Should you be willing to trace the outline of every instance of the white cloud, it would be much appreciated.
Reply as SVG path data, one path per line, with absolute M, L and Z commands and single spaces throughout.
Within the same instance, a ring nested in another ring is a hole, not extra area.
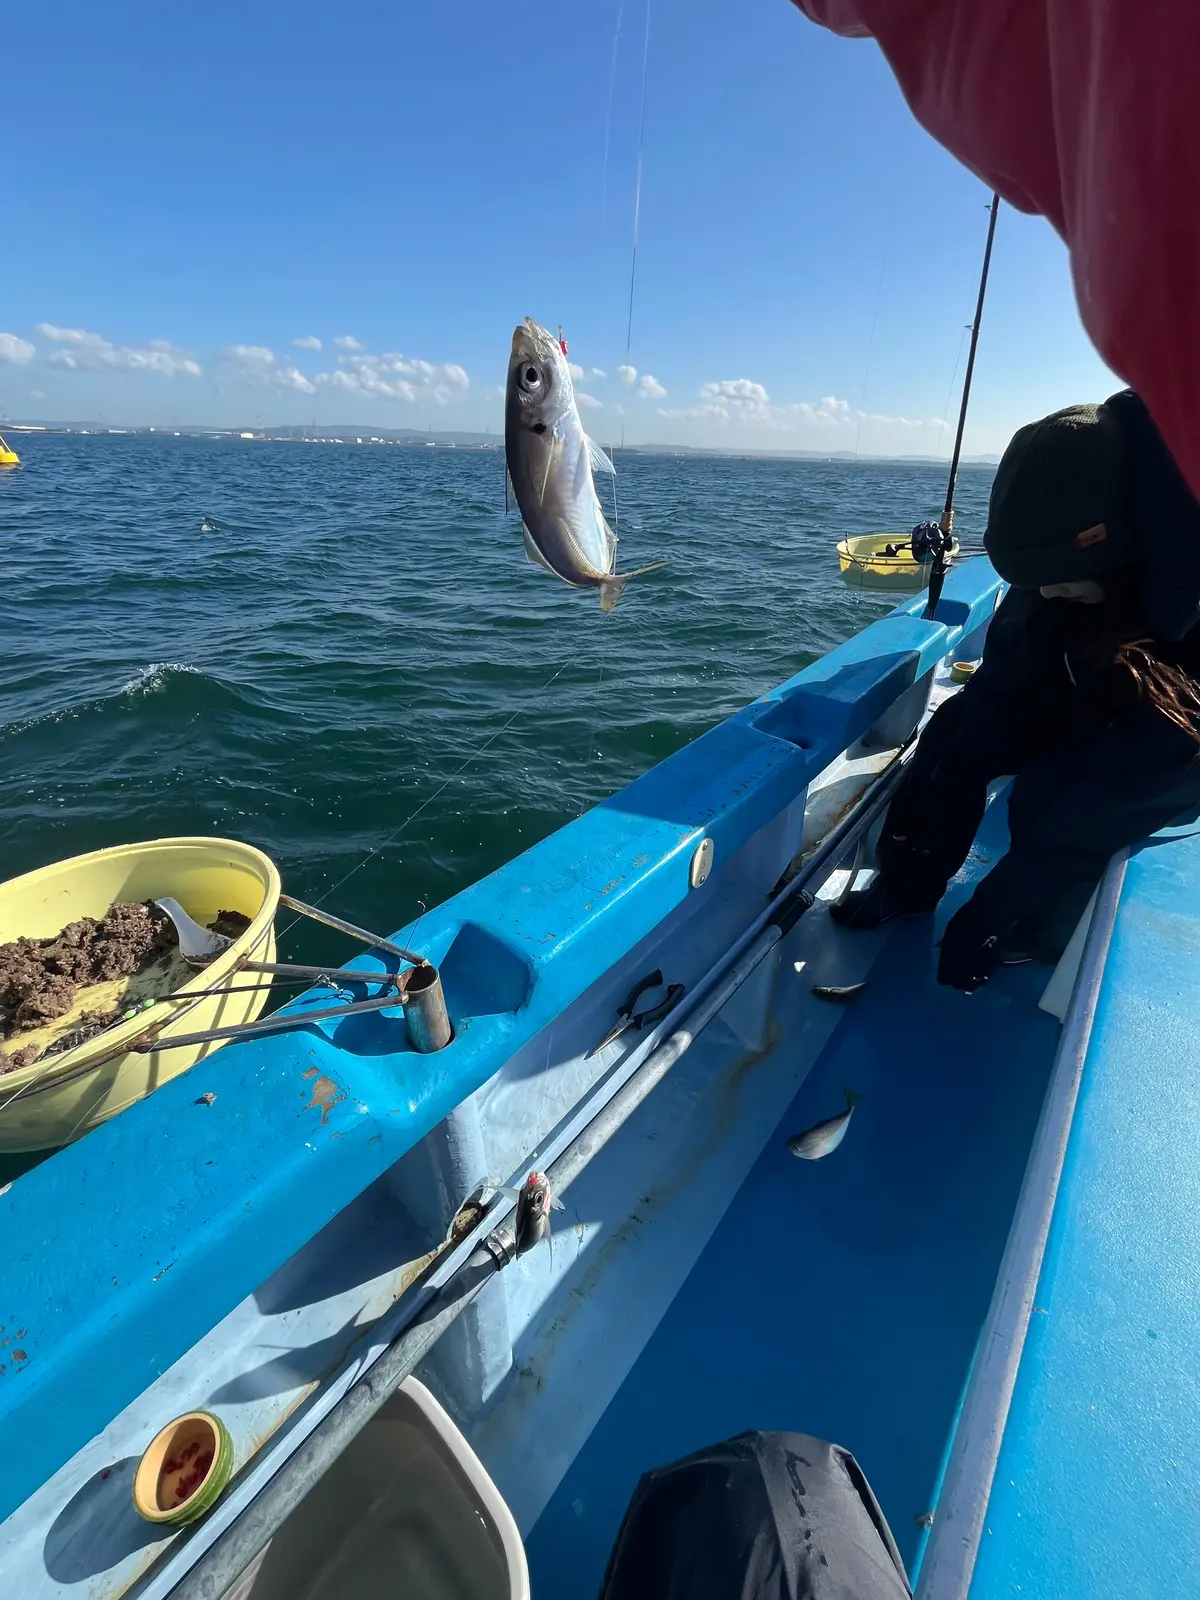
M 318 385 L 370 398 L 399 399 L 412 402 L 420 398 L 432 399 L 436 404 L 447 404 L 470 387 L 468 373 L 459 365 L 452 363 L 435 364 L 419 358 L 407 358 L 398 353 L 364 354 L 339 356 L 337 370 L 318 374 L 315 381 Z
M 599 399 L 583 391 L 576 391 L 575 398 L 578 404 L 585 408 L 601 408 L 603 404 Z
M 856 423 L 862 419 L 863 414 L 854 410 L 847 400 L 831 396 L 824 396 L 817 403 L 800 402 L 789 408 L 803 421 L 821 424 L 834 425 L 852 422 Z
M 301 337 L 293 338 L 291 342 L 293 347 L 306 350 L 317 351 L 322 350 L 322 341 L 316 336 L 310 335 Z
M 729 401 L 744 405 L 766 405 L 770 399 L 764 386 L 754 381 L 744 379 L 724 380 L 706 383 L 701 386 L 700 396 L 703 401 Z
M 685 409 L 676 409 L 660 408 L 660 414 L 671 419 L 709 419 L 724 422 L 730 421 L 730 412 L 726 407 L 715 403 L 707 402 Z
M 662 411 L 663 415 L 675 418 L 705 419 L 724 423 L 734 420 L 774 426 L 773 412 L 766 387 L 752 380 L 742 378 L 705 382 L 699 390 L 700 404 L 686 409 Z
M 706 382 L 699 390 L 700 403 L 687 409 L 660 409 L 660 414 L 673 419 L 707 420 L 720 423 L 751 424 L 776 431 L 795 432 L 801 429 L 851 427 L 858 429 L 864 422 L 908 429 L 942 427 L 941 419 L 915 419 L 864 412 L 852 406 L 849 401 L 835 396 L 825 396 L 814 402 L 773 403 L 765 386 L 752 380 L 743 378 Z
M 853 407 L 847 400 L 827 395 L 815 403 L 801 402 L 776 409 L 783 417 L 794 416 L 804 423 L 828 426 L 851 425 L 857 427 L 864 422 L 908 429 L 941 427 L 945 424 L 938 418 L 914 419 L 901 416 L 865 412 Z
M 640 379 L 636 367 L 623 364 L 617 368 L 617 377 L 626 388 L 636 388 L 637 393 L 644 398 L 655 399 L 664 397 L 667 391 L 651 374 L 643 374 Z
M 274 354 L 269 348 L 260 346 L 234 345 L 218 351 L 219 358 L 225 363 L 239 367 L 244 374 L 268 374 L 274 366 L 276 359 Z
M 30 342 L 10 333 L 0 331 L 0 363 L 26 364 L 36 355 L 36 347 Z
M 364 346 L 352 335 L 344 334 L 333 338 L 333 344 L 346 351 L 359 352 L 364 351 Z
M 573 380 L 578 381 L 582 380 L 585 376 L 585 369 L 577 363 L 573 362 L 568 362 L 568 370 Z
M 278 370 L 275 377 L 276 384 L 281 389 L 310 395 L 316 392 L 314 383 L 294 366 L 288 366 Z
M 315 385 L 293 365 L 282 365 L 272 350 L 262 346 L 234 345 L 218 351 L 218 358 L 224 368 L 231 371 L 235 377 L 252 385 L 270 387 L 285 391 L 312 394 L 316 392 Z
M 40 323 L 35 331 L 42 337 L 63 347 L 50 356 L 51 365 L 67 370 L 149 372 L 165 376 L 186 375 L 201 376 L 201 368 L 185 351 L 165 340 L 151 340 L 140 346 L 117 346 L 99 334 L 76 328 L 63 328 L 47 323 Z
M 607 377 L 606 371 L 597 367 L 593 367 L 590 371 L 589 375 L 593 378 L 603 379 Z

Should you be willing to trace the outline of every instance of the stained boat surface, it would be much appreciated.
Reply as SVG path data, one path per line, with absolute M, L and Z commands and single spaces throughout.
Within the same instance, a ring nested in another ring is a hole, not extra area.
M 1197 1032 L 1196 839 L 1160 836 L 1103 884 L 1064 1026 L 1038 1006 L 1047 969 L 1011 968 L 970 998 L 935 986 L 932 937 L 1004 847 L 1003 782 L 940 915 L 854 936 L 833 928 L 819 899 L 570 1187 L 554 1240 L 509 1265 L 445 1332 L 420 1373 L 464 1429 L 526 1535 L 535 1597 L 593 1596 L 631 1487 L 648 1467 L 745 1428 L 796 1428 L 843 1443 L 862 1463 L 927 1598 L 1173 1594 L 1200 1557 L 1189 1503 L 1198 1465 L 1195 1203 L 1199 1110 L 1189 1085 Z M 421 919 L 418 947 L 440 965 L 457 1037 L 433 1057 L 411 1052 L 399 1013 L 363 1016 L 226 1049 L 17 1180 L 0 1198 L 8 1241 L 1 1321 L 0 1569 L 7 1594 L 215 1597 L 232 1539 L 256 1523 L 268 1489 L 346 1409 L 430 1282 L 448 1277 L 472 1240 L 442 1248 L 455 1209 L 482 1179 L 522 1175 L 571 1138 L 589 1093 L 633 1071 L 663 1035 L 626 1034 L 594 1058 L 623 998 L 651 969 L 693 987 L 762 911 L 781 875 L 844 815 L 916 728 L 955 658 L 977 654 L 1000 587 L 985 561 L 953 570 L 933 623 L 913 599 L 504 868 Z M 128 1491 L 139 1454 L 165 1420 L 195 1407 L 217 1412 L 233 1434 L 238 1474 L 211 1515 L 183 1535 L 137 1522 Z M 839 1108 L 846 1084 L 862 1097 L 846 1140 L 826 1161 L 796 1162 L 784 1139 Z M 811 985 L 871 982 L 852 1007 L 822 1004 Z M 703 839 L 713 841 L 713 872 L 693 888 L 692 862 Z M 147 1205 L 147 1170 L 172 1177 Z

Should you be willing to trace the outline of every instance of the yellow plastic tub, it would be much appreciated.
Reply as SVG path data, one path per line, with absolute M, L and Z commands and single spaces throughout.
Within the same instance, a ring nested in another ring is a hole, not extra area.
M 928 585 L 931 562 L 918 563 L 912 557 L 911 548 L 892 556 L 886 553 L 888 546 L 905 545 L 911 534 L 896 532 L 882 532 L 853 537 L 840 541 L 836 547 L 843 581 L 850 588 L 916 593 Z M 956 539 L 951 548 L 952 559 L 959 553 L 959 545 Z
M 204 999 L 172 1001 L 166 992 L 154 1004 L 79 1045 L 0 1075 L 0 1153 L 50 1149 L 72 1141 L 194 1065 L 221 1042 L 142 1053 L 129 1050 L 132 1042 L 147 1034 L 160 1039 L 255 1019 L 265 1004 L 270 978 L 240 970 L 245 960 L 274 961 L 274 922 L 280 890 L 279 872 L 265 853 L 238 841 L 198 837 L 165 839 L 107 849 L 61 861 L 0 884 L 0 945 L 21 937 L 52 938 L 80 916 L 102 918 L 113 904 L 173 896 L 196 921 L 206 926 L 222 910 L 237 910 L 252 919 L 237 941 L 204 968 L 193 972 L 176 956 L 158 990 L 212 990 Z M 124 981 L 82 990 L 71 1012 L 97 1008 L 97 1000 L 112 1004 Z M 38 1038 L 38 1029 L 2 1042 L 11 1050 Z M 69 1018 L 51 1025 L 59 1033 Z

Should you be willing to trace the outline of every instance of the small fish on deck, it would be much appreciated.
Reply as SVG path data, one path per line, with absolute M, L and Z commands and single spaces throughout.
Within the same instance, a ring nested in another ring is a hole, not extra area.
M 612 460 L 583 430 L 568 364 L 560 341 L 530 318 L 514 330 L 507 381 L 505 412 L 505 445 L 508 481 L 523 520 L 525 549 L 529 560 L 576 588 L 598 588 L 601 611 L 611 611 L 629 579 L 670 564 L 664 561 L 621 575 L 615 571 L 617 539 L 605 518 L 595 489 L 593 470 L 616 474 Z
M 846 1101 L 846 1109 L 835 1116 L 825 1119 L 806 1130 L 789 1138 L 786 1146 L 792 1154 L 800 1159 L 811 1160 L 821 1159 L 836 1150 L 845 1136 L 855 1105 L 861 1097 L 855 1094 L 849 1087 L 844 1090 Z
M 868 986 L 866 980 L 858 983 L 847 985 L 814 985 L 811 990 L 814 997 L 833 1004 L 849 1004 L 861 996 Z

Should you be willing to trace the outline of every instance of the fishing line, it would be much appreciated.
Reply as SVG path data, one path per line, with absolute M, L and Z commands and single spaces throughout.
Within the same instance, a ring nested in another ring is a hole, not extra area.
M 624 0 L 619 0 L 610 69 L 610 79 L 605 124 L 602 206 L 602 234 L 606 231 L 611 125 L 620 38 L 623 18 Z
M 522 704 L 504 724 L 472 751 L 456 770 L 449 775 L 389 836 L 374 847 L 341 878 L 330 887 L 314 904 L 318 909 L 351 878 L 379 854 L 391 845 L 418 816 L 426 809 L 480 756 L 514 724 L 527 708 Z M 555 670 L 537 692 L 536 698 L 540 699 L 573 661 L 567 660 Z M 299 914 L 277 933 L 277 938 L 281 938 L 301 920 Z
M 643 171 L 643 163 L 646 99 L 651 10 L 651 0 L 646 0 L 638 144 L 633 231 L 625 356 L 625 367 L 628 372 L 631 347 L 632 323 L 634 307 Z M 623 449 L 625 437 L 624 413 L 622 413 L 622 431 L 621 444 Z
M 599 709 L 601 702 L 604 661 L 603 655 L 598 648 L 598 671 L 596 687 L 596 704 Z M 591 759 L 593 764 L 602 762 L 602 752 L 596 748 Z M 589 738 L 594 741 L 599 739 L 599 734 L 589 729 Z M 587 801 L 581 801 L 579 815 L 582 815 L 587 808 Z

